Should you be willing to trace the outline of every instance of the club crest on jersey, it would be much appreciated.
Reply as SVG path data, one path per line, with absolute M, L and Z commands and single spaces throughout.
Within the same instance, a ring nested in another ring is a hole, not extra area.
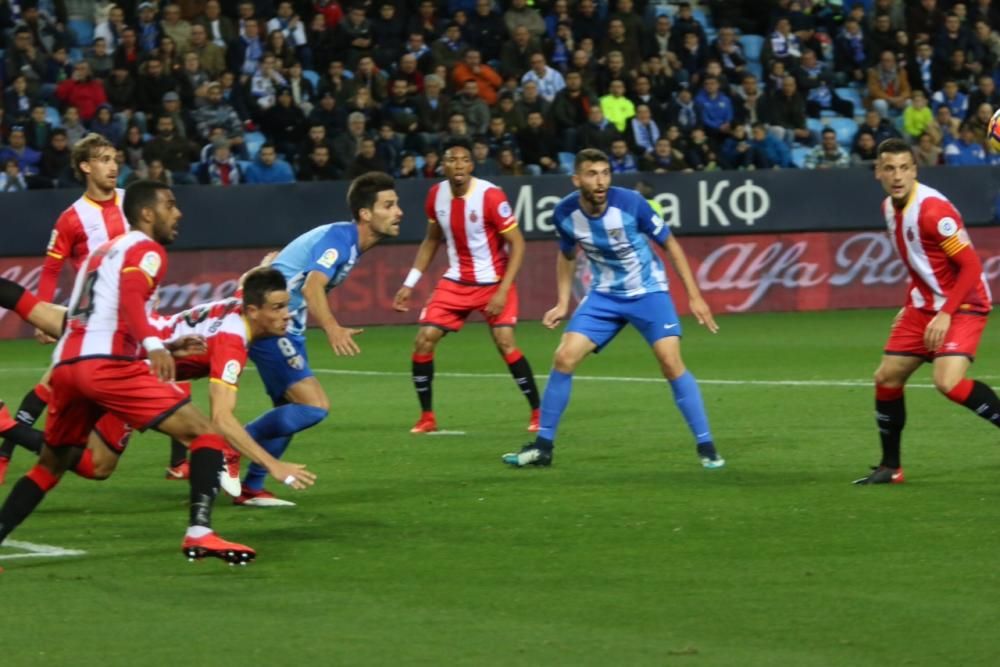
M 221 377 L 222 381 L 228 384 L 236 384 L 240 376 L 241 370 L 242 370 L 241 365 L 237 360 L 230 360 L 225 365 Z
M 948 237 L 953 236 L 959 229 L 956 221 L 952 218 L 948 217 L 944 217 L 938 221 L 938 231 L 941 236 Z
M 155 278 L 161 266 L 162 261 L 160 255 L 154 251 L 148 251 L 141 259 L 138 266 L 142 271 L 152 278 Z
M 338 250 L 331 248 L 325 251 L 319 259 L 317 263 L 325 268 L 332 268 L 339 256 Z
M 478 218 L 477 214 L 475 210 L 474 210 L 470 212 L 469 217 L 470 222 L 474 224 L 478 222 Z
M 610 237 L 616 241 L 622 240 L 624 233 L 621 228 L 614 228 L 609 230 Z
M 506 200 L 501 202 L 498 206 L 497 211 L 499 217 L 504 220 L 512 216 L 512 210 L 509 203 Z
M 287 362 L 290 367 L 296 370 L 302 370 L 305 365 L 304 359 L 302 355 L 296 355 L 287 359 Z

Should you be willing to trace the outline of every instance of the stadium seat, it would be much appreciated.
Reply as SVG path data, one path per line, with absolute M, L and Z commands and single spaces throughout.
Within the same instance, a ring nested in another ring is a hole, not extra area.
M 244 140 L 248 153 L 252 158 L 256 157 L 257 153 L 262 145 L 266 140 L 265 136 L 259 132 L 247 132 L 244 136 Z
M 747 72 L 754 74 L 758 80 L 762 80 L 764 72 L 763 71 L 763 67 L 761 63 L 756 61 L 748 61 L 746 65 Z
M 241 171 L 245 177 L 246 172 L 253 163 L 252 161 L 242 160 L 237 160 L 237 163 Z
M 825 125 L 821 120 L 812 118 L 807 118 L 806 122 L 807 128 L 812 133 L 818 138 L 822 131 L 825 127 Z
M 570 152 L 558 152 L 558 159 L 560 167 L 565 173 L 572 174 L 574 170 L 575 155 Z
M 799 168 L 804 168 L 806 156 L 810 153 L 811 149 L 807 147 L 803 147 L 795 147 L 791 149 L 791 158 L 794 165 Z
M 316 72 L 312 70 L 303 70 L 302 74 L 304 78 L 308 80 L 312 85 L 314 89 L 318 89 L 320 79 L 320 75 Z
M 422 156 L 418 155 L 415 158 L 415 164 L 418 169 L 423 169 L 426 163 L 426 159 Z
M 80 47 L 85 47 L 89 48 L 93 43 L 95 30 L 95 26 L 91 21 L 81 20 L 68 20 L 68 27 L 69 31 L 73 36 L 73 45 Z
M 857 124 L 853 119 L 838 117 L 827 120 L 828 126 L 836 132 L 838 143 L 846 147 L 851 145 L 858 128 Z
M 744 34 L 739 37 L 739 41 L 743 49 L 744 55 L 749 61 L 759 63 L 764 43 L 765 43 L 765 37 L 759 35 L 749 34 Z
M 703 9 L 694 9 L 692 12 L 692 18 L 700 23 L 703 28 L 707 31 L 712 30 L 714 31 L 714 25 L 709 15 Z
M 654 15 L 657 17 L 662 16 L 666 16 L 671 18 L 675 12 L 674 8 L 672 6 L 664 4 L 660 4 L 653 7 Z
M 857 114 L 863 113 L 864 106 L 862 96 L 856 88 L 849 86 L 845 87 L 837 87 L 835 90 L 837 96 L 854 104 L 855 112 Z
M 54 107 L 50 106 L 46 106 L 46 122 L 50 123 L 54 129 L 62 126 L 62 120 L 59 111 Z
M 837 112 L 827 109 L 822 109 L 820 113 L 821 118 L 832 118 L 838 116 Z
M 80 61 L 84 59 L 84 53 L 82 49 L 78 47 L 74 47 L 69 49 L 68 54 L 70 62 L 75 63 Z

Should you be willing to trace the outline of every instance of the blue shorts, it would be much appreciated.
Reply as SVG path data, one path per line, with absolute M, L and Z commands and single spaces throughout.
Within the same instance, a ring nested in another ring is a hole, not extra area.
M 564 331 L 582 334 L 596 344 L 599 351 L 605 346 L 628 324 L 634 326 L 651 346 L 662 338 L 682 335 L 682 329 L 672 300 L 667 292 L 655 292 L 636 297 L 618 297 L 591 291 L 579 305 Z
M 288 334 L 278 337 L 267 337 L 252 341 L 249 350 L 249 356 L 254 362 L 265 386 L 266 391 L 273 401 L 277 402 L 282 400 L 288 388 L 300 381 L 314 375 L 309 366 L 306 348 L 306 340 L 304 336 Z

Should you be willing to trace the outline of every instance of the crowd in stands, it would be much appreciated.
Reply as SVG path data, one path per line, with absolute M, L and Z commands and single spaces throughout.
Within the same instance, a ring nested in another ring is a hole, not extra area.
M 913 143 L 921 165 L 978 165 L 998 162 L 984 142 L 988 121 L 1000 102 L 996 81 L 1000 56 L 1000 5 L 990 0 L 706 0 L 699 3 L 627 0 L 118 0 L 0 0 L 0 191 L 77 186 L 68 162 L 71 145 L 88 132 L 98 132 L 120 146 L 121 183 L 143 176 L 178 184 L 229 185 L 346 179 L 376 168 L 406 178 L 438 176 L 441 140 L 448 135 L 466 135 L 473 146 L 477 173 L 484 176 L 566 173 L 574 151 L 593 146 L 610 154 L 614 173 L 870 166 L 879 141 L 899 135 Z

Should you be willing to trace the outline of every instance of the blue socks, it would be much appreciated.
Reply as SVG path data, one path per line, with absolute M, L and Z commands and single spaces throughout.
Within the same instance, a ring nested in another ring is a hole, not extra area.
M 572 387 L 572 375 L 564 373 L 553 369 L 550 373 L 542 399 L 540 413 L 540 429 L 535 443 L 546 448 L 551 448 L 553 443 L 560 420 L 568 404 Z
M 280 459 L 287 448 L 294 434 L 309 428 L 323 420 L 329 411 L 317 407 L 292 403 L 277 407 L 265 413 L 246 426 L 247 432 L 273 457 Z M 243 483 L 248 487 L 255 490 L 262 490 L 268 472 L 259 465 L 251 463 Z
M 699 445 L 709 443 L 713 441 L 699 388 L 695 378 L 688 370 L 676 379 L 669 381 L 674 397 L 675 403 L 682 414 L 696 440 Z

